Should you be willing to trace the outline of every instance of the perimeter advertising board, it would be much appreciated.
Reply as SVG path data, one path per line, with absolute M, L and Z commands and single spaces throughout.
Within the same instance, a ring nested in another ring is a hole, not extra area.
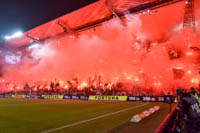
M 64 95 L 43 95 L 41 96 L 45 99 L 63 99 L 64 97 Z
M 4 98 L 6 96 L 4 94 L 0 94 L 0 98 Z
M 26 95 L 22 95 L 18 94 L 14 95 L 15 94 L 11 95 L 11 98 L 26 98 Z
M 89 100 L 93 100 L 104 101 L 127 101 L 128 96 L 97 96 L 91 95 L 90 97 L 89 95 Z

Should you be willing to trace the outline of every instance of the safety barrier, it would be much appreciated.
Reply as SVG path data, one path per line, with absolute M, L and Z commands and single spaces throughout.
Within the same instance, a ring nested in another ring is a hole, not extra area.
M 170 128 L 171 130 L 173 126 L 173 122 L 176 116 L 176 111 L 177 105 L 175 105 L 171 112 L 167 115 L 160 125 L 156 130 L 154 133 L 169 133 L 170 132 Z

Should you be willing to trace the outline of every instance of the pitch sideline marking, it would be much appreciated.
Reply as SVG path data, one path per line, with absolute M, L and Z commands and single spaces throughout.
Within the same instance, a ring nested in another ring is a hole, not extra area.
M 133 109 L 148 105 L 150 103 L 146 103 L 141 105 L 136 106 L 121 110 L 114 112 L 99 116 L 85 120 L 81 121 L 71 124 L 63 126 L 56 128 L 41 132 L 42 133 L 48 133 L 52 132 L 66 128 L 78 125 L 84 123 L 98 119 L 102 118 L 116 114 L 127 111 Z

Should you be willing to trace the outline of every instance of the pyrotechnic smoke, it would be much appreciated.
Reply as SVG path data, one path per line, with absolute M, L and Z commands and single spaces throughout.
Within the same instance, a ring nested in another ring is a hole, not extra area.
M 46 43 L 39 48 L 35 48 L 32 52 L 31 63 L 25 58 L 21 64 L 14 67 L 6 67 L 4 77 L 5 80 L 12 81 L 19 81 L 28 82 L 40 80 L 45 80 L 50 81 L 55 79 L 70 80 L 74 77 L 78 77 L 79 82 L 83 82 L 87 81 L 89 77 L 96 75 L 102 75 L 103 82 L 130 82 L 135 86 L 144 89 L 149 88 L 153 88 L 157 90 L 163 90 L 167 91 L 177 87 L 187 88 L 191 86 L 197 87 L 200 81 L 199 70 L 200 57 L 199 50 L 200 46 L 199 33 L 199 26 L 197 26 L 197 33 L 189 35 L 182 32 L 182 27 L 184 11 L 184 3 L 180 3 L 161 8 L 150 15 L 148 13 L 138 15 L 132 14 L 128 14 L 126 22 L 121 22 L 117 19 L 112 20 L 99 27 L 81 33 L 76 37 L 66 36 L 58 39 L 45 42 Z M 195 9 L 197 25 L 199 22 L 200 14 L 197 14 L 200 8 L 196 7 Z M 194 49 L 189 48 L 192 45 Z

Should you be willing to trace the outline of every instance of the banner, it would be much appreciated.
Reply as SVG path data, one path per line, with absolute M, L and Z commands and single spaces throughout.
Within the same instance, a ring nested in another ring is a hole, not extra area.
M 88 97 L 86 96 L 80 96 L 80 99 L 83 100 L 88 100 Z
M 151 96 L 151 101 L 154 102 L 156 102 L 156 98 L 152 97 Z
M 163 97 L 158 97 L 158 101 L 160 102 L 164 102 L 165 100 L 165 98 Z
M 69 96 L 65 95 L 63 99 L 71 99 L 71 96 Z
M 16 95 L 18 94 L 14 95 L 14 94 L 10 96 L 13 98 L 26 98 L 26 95 Z
M 12 94 L 5 94 L 5 98 L 12 98 Z
M 144 97 L 143 96 L 142 101 L 150 101 L 152 99 L 149 97 Z
M 127 101 L 128 96 L 95 96 L 91 95 L 90 97 L 89 95 L 89 100 L 93 100 L 106 101 Z
M 136 97 L 136 101 L 141 101 L 141 98 L 140 97 Z
M 77 96 L 72 96 L 72 99 L 79 99 L 79 97 Z
M 131 101 L 136 101 L 136 97 L 134 96 L 129 96 L 128 100 Z
M 64 95 L 43 95 L 41 96 L 45 99 L 63 99 L 64 97 Z
M 148 101 L 155 102 L 156 100 L 156 98 L 154 97 L 148 97 L 144 96 L 144 97 L 133 96 L 129 96 L 128 99 L 128 101 L 142 101 L 146 102 L 146 101 L 150 102 Z
M 0 94 L 0 98 L 4 98 L 6 96 L 4 94 Z
M 172 70 L 173 70 L 174 79 L 176 80 L 177 79 L 183 79 L 181 78 L 185 75 L 185 71 L 181 69 L 177 69 L 173 68 Z

